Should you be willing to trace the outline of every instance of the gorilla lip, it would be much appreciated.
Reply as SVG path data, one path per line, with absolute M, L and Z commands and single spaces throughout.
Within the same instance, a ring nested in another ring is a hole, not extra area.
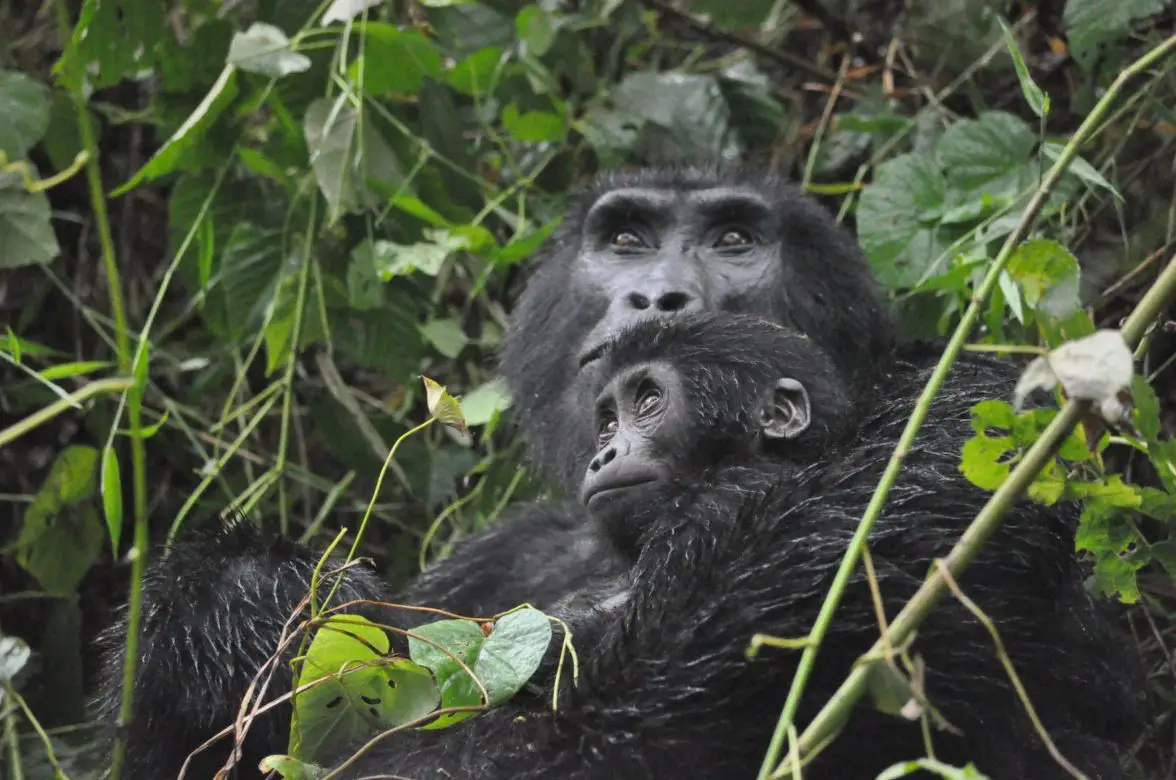
M 584 494 L 581 499 L 585 506 L 590 506 L 593 501 L 610 494 L 616 494 L 633 488 L 658 482 L 660 478 L 658 475 L 649 475 L 641 478 L 595 486 Z

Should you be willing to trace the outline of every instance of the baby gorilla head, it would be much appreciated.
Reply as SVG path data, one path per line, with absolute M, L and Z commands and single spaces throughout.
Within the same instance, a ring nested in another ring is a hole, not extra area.
M 635 535 L 644 526 L 639 517 L 666 507 L 666 501 L 704 480 L 708 470 L 753 460 L 812 461 L 812 450 L 844 431 L 848 402 L 830 358 L 806 336 L 757 317 L 724 313 L 702 313 L 665 321 L 649 321 L 627 329 L 608 345 L 599 374 L 604 387 L 597 397 L 595 413 L 598 451 L 585 472 L 580 497 L 592 514 L 603 522 L 615 539 L 622 528 Z

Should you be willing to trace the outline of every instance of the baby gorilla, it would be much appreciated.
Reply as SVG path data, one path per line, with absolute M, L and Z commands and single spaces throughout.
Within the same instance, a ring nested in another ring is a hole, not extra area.
M 815 343 L 803 335 L 756 317 L 714 313 L 687 317 L 674 322 L 648 322 L 629 329 L 609 345 L 599 373 L 606 383 L 595 404 L 597 451 L 583 478 L 580 498 L 619 549 L 635 558 L 643 531 L 674 502 L 684 500 L 703 473 L 719 465 L 734 462 L 812 462 L 814 451 L 845 430 L 849 405 L 831 360 Z
M 754 632 L 795 639 L 808 633 L 911 409 L 887 395 L 922 375 L 917 367 L 901 367 L 876 389 L 879 409 L 854 416 L 822 352 L 803 336 L 753 317 L 711 314 L 635 325 L 607 345 L 595 405 L 599 447 L 583 479 L 581 495 L 592 515 L 629 561 L 626 572 L 608 572 L 553 611 L 568 621 L 582 662 L 578 686 L 563 677 L 558 711 L 552 712 L 550 691 L 524 692 L 505 705 L 444 731 L 409 731 L 383 739 L 339 773 L 341 779 L 380 776 L 502 779 L 751 777 L 759 766 L 796 667 L 797 654 L 777 651 L 749 661 L 744 652 Z M 1064 755 L 1093 779 L 1122 778 L 1115 750 L 1132 739 L 1138 724 L 1118 667 L 1095 652 L 1113 643 L 1072 562 L 1072 506 L 1059 508 L 1052 526 L 1029 505 L 1017 505 L 960 584 L 994 621 L 1043 723 Z M 948 600 L 922 625 L 915 649 L 924 658 L 926 694 L 960 733 L 934 733 L 936 757 L 957 766 L 971 760 L 991 777 L 1051 780 L 1067 776 L 1045 749 L 1013 693 L 986 631 L 961 605 Z M 942 394 L 932 408 L 940 424 L 925 428 L 870 538 L 871 554 L 886 613 L 892 616 L 924 580 L 931 560 L 944 555 L 986 498 L 951 467 L 970 426 L 971 395 Z M 839 736 L 804 772 L 805 779 L 864 780 L 927 751 L 918 725 L 860 706 Z M 879 634 L 874 602 L 861 571 L 852 578 L 810 678 L 798 720 L 806 723 Z M 554 668 L 547 666 L 534 681 L 549 689 Z M 974 382 L 978 370 L 965 365 L 962 379 Z M 823 463 L 804 467 L 819 446 Z M 979 385 L 995 395 L 1006 385 Z

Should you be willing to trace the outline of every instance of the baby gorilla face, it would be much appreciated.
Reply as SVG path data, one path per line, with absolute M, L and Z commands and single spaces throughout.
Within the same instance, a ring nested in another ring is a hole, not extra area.
M 693 423 L 681 378 L 675 369 L 663 363 L 652 363 L 631 367 L 612 379 L 598 398 L 595 412 L 597 453 L 589 465 L 581 489 L 581 499 L 590 510 L 597 511 L 610 504 L 615 512 L 617 501 L 631 501 L 683 472 L 692 444 L 689 434 Z
M 787 460 L 798 447 L 810 451 L 808 438 L 819 439 L 831 428 L 826 420 L 815 427 L 810 393 L 815 390 L 828 396 L 821 409 L 839 409 L 837 392 L 826 392 L 827 374 L 833 370 L 824 354 L 803 336 L 758 319 L 733 315 L 704 314 L 664 323 L 648 323 L 631 328 L 610 344 L 602 362 L 604 387 L 597 397 L 594 410 L 597 451 L 582 479 L 580 499 L 622 547 L 630 547 L 648 525 L 651 515 L 661 514 L 713 468 L 759 457 Z

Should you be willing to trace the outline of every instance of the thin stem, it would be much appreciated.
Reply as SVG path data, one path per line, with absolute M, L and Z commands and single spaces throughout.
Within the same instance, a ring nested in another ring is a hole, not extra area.
M 759 773 L 760 780 L 767 778 L 778 763 L 788 730 L 794 719 L 819 649 L 874 524 L 879 516 L 897 476 L 935 397 L 969 334 L 980 317 L 984 303 L 998 283 L 1001 274 L 1017 246 L 1029 233 L 1050 192 L 1063 175 L 1079 148 L 1088 141 L 1129 80 L 1176 49 L 1176 36 L 1172 36 L 1121 73 L 1071 138 L 1034 194 L 1016 228 L 1007 238 L 970 303 L 921 395 L 843 559 L 813 627 L 809 644 L 803 652 L 789 693 Z M 815 720 L 802 736 L 802 747 L 811 745 L 830 732 L 814 730 Z M 1077 420 L 1077 406 L 1068 404 L 1065 411 L 1054 420 Z M 982 522 L 979 515 L 963 538 L 975 543 L 973 529 Z M 898 618 L 891 627 L 891 637 L 904 636 L 896 629 Z M 1011 477 L 1001 489 L 1016 484 Z M 1038 444 L 1047 441 L 1044 433 Z M 1037 449 L 1036 443 L 1026 456 Z M 994 525 L 1000 521 L 997 513 Z M 1055 430 L 1052 424 L 1046 431 Z
M 137 660 L 137 646 L 142 603 L 141 583 L 149 540 L 147 521 L 147 490 L 145 444 L 137 432 L 141 431 L 143 382 L 138 381 L 127 392 L 132 462 L 134 522 L 134 548 L 136 552 L 132 557 L 127 630 L 127 650 L 124 663 L 123 686 L 111 767 L 110 780 L 118 780 L 124 758 L 127 726 L 132 714 L 132 692 Z M 95 222 L 100 242 L 111 311 L 114 321 L 120 371 L 125 374 L 132 373 L 133 367 L 128 326 L 119 271 L 101 177 L 99 154 L 84 95 L 72 89 L 70 95 L 75 107 L 81 144 L 88 157 L 85 167 Z M 68 50 L 72 35 L 72 27 L 64 0 L 55 0 L 55 8 L 63 52 Z
M 32 414 L 0 432 L 0 447 L 4 447 L 42 424 L 65 412 L 76 408 L 84 401 L 93 396 L 105 393 L 125 392 L 134 384 L 134 380 L 129 378 L 109 378 L 88 383 L 81 389 L 62 398 Z

